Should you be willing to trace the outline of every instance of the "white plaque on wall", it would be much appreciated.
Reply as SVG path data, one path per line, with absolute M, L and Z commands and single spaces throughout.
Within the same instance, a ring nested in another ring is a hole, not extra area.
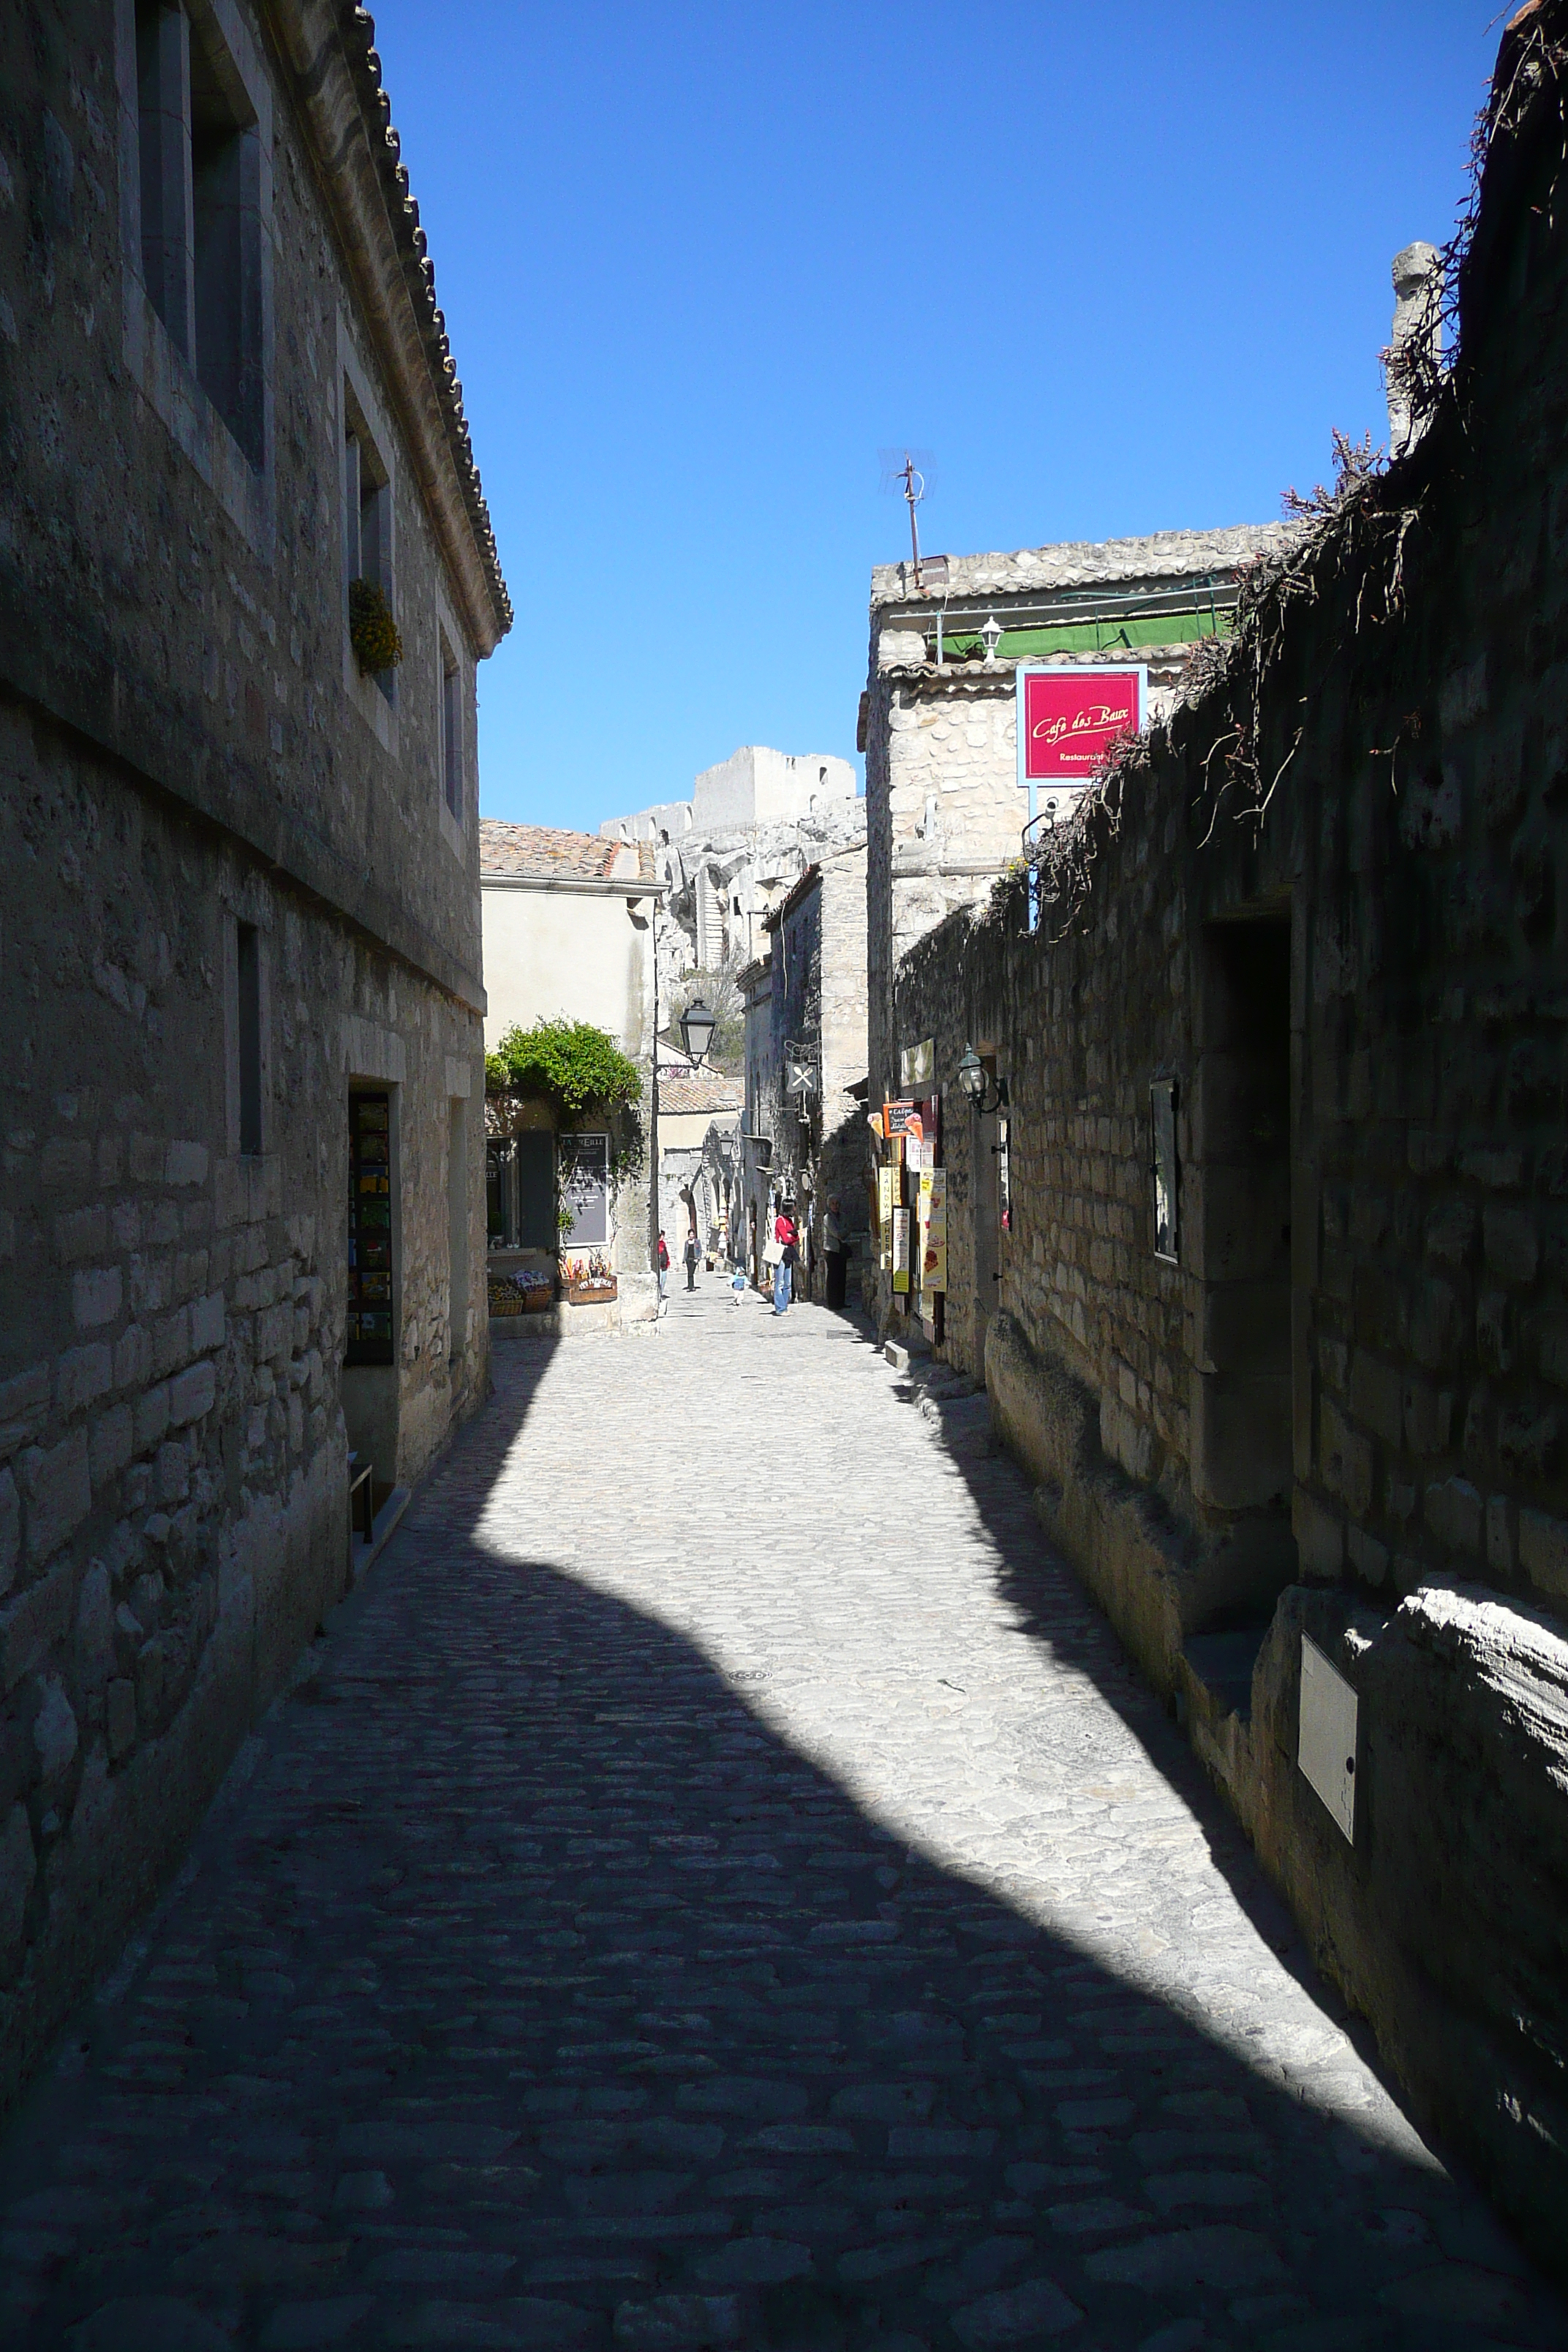
M 1304 1633 L 1301 1646 L 1299 1723 L 1299 1767 L 1347 1839 L 1353 1843 L 1358 1707 L 1357 1693 Z

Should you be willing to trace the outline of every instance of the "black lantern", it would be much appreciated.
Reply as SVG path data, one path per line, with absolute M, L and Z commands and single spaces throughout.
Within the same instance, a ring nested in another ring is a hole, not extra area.
M 699 998 L 689 1005 L 681 1015 L 679 1024 L 684 1049 L 696 1064 L 700 1066 L 710 1047 L 718 1024 L 716 1017 Z
M 1009 1099 L 1006 1083 L 1003 1078 L 995 1079 L 995 1097 L 988 1103 L 985 1098 L 989 1081 L 988 1072 L 971 1045 L 967 1045 L 957 1071 L 958 1083 L 978 1111 L 985 1113 L 1005 1107 Z

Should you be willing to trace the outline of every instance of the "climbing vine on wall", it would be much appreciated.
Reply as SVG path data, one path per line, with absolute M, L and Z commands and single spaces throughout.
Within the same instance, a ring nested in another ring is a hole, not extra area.
M 496 1053 L 487 1055 L 487 1086 L 549 1101 L 565 1118 L 575 1119 L 591 1110 L 616 1111 L 640 1100 L 643 1081 L 637 1067 L 602 1030 L 588 1023 L 560 1018 L 551 1023 L 540 1018 L 529 1030 L 514 1024 L 501 1037 Z
M 530 1029 L 515 1024 L 501 1036 L 496 1052 L 486 1055 L 486 1093 L 496 1111 L 509 1099 L 548 1102 L 561 1121 L 571 1124 L 589 1115 L 616 1118 L 619 1134 L 611 1157 L 611 1173 L 618 1181 L 637 1172 L 644 1164 L 646 1148 L 639 1108 L 644 1084 L 638 1067 L 595 1024 L 563 1018 L 538 1021 Z M 504 1116 L 490 1123 L 505 1128 Z

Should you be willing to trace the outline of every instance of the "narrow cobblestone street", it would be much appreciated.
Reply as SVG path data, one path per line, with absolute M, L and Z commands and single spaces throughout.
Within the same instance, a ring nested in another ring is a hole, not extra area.
M 1563 2344 L 1561 2313 L 1477 2201 L 1428 2155 L 1348 2037 L 1222 1806 L 1068 1575 L 1051 1564 L 1022 1481 L 965 1405 L 925 1406 L 851 1323 L 808 1307 L 777 1320 L 712 1279 L 619 1341 L 495 1349 L 496 1391 L 242 1759 L 179 1885 L 82 2019 L 3 2146 L 6 2343 L 125 2352 L 351 2346 L 792 2347 L 889 2352 L 1031 2346 L 1332 2352 Z

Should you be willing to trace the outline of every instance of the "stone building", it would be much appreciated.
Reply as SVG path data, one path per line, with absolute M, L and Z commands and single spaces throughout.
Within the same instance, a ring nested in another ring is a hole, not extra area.
M 651 847 L 563 830 L 482 819 L 479 827 L 484 961 L 487 986 L 486 1047 L 493 1053 L 506 1031 L 563 1017 L 602 1030 L 643 1073 L 645 1097 L 633 1116 L 639 1133 L 650 1116 L 654 1012 L 652 940 L 659 895 Z M 577 1218 L 568 1249 L 598 1252 L 632 1289 L 650 1286 L 648 1179 L 639 1167 L 616 1179 L 613 1169 L 631 1138 L 631 1118 L 592 1117 L 568 1139 L 547 1102 L 491 1103 L 487 1156 L 487 1214 L 492 1265 L 506 1272 L 534 1265 L 553 1270 L 557 1257 L 558 1157 L 566 1153 Z
M 762 1254 L 776 1207 L 769 1171 L 775 1144 L 771 1123 L 782 1080 L 773 1003 L 772 940 L 767 953 L 752 959 L 736 976 L 744 1015 L 744 1101 L 740 1131 L 740 1178 L 741 1214 L 738 1233 L 732 1235 L 732 1251 L 759 1287 L 763 1281 Z
M 735 1219 L 737 1204 L 737 1147 L 743 1097 L 741 1084 L 720 1070 L 694 1066 L 689 1058 L 661 1043 L 658 1122 L 658 1226 L 666 1234 L 672 1259 L 678 1263 L 694 1216 L 703 1256 L 722 1257 Z
M 599 830 L 610 840 L 650 844 L 667 896 L 660 940 L 660 986 L 664 993 L 688 971 L 735 971 L 763 950 L 763 924 L 817 855 L 861 836 L 866 818 L 852 762 L 830 754 L 789 755 L 749 745 L 696 777 L 691 799 L 607 821 Z
M 814 1297 L 826 1295 L 820 1230 L 829 1198 L 840 1202 L 840 1223 L 852 1253 L 868 1223 L 868 1158 L 863 1095 L 866 1074 L 866 847 L 863 840 L 826 856 L 809 868 L 765 922 L 771 953 L 742 971 L 747 1015 L 746 1095 L 742 1166 L 748 1262 L 757 1259 L 783 1200 L 795 1201 L 805 1252 L 797 1287 Z
M 868 944 L 869 1059 L 872 1101 L 896 1090 L 898 1073 L 890 1062 L 889 988 L 900 957 L 952 911 L 984 900 L 997 877 L 1024 854 L 1026 826 L 1068 815 L 1073 787 L 1034 798 L 1019 784 L 1015 678 L 1019 663 L 1143 666 L 1148 675 L 1150 719 L 1165 711 L 1194 645 L 1229 627 L 1246 567 L 1289 544 L 1292 526 L 1281 524 L 923 560 L 918 588 L 909 562 L 877 568 L 872 574 L 869 677 L 860 706 L 857 746 L 866 756 L 866 818 L 869 850 Z
M 0 39 L 0 737 L 5 1042 L 0 1202 L 0 2092 L 11 2086 L 171 1864 L 243 1736 L 346 1584 L 349 1450 L 373 1466 L 377 1498 L 416 1477 L 487 1387 L 475 671 L 510 621 L 418 215 L 401 167 L 367 16 L 336 0 L 57 0 L 7 16 Z
M 1236 638 L 1141 746 L 1120 757 L 1040 859 L 1037 928 L 1024 880 L 931 929 L 889 976 L 891 1043 L 933 1039 L 948 1178 L 947 1355 L 986 1378 L 994 1422 L 1037 1481 L 1037 1508 L 1178 1716 L 1438 2147 L 1455 2148 L 1559 2269 L 1568 2195 L 1568 1158 L 1563 1140 L 1568 745 L 1568 230 L 1549 195 L 1563 166 L 1568 5 L 1546 0 L 1506 33 L 1486 130 L 1479 211 L 1456 278 L 1459 332 L 1452 374 L 1402 386 L 1407 415 L 1430 419 L 1387 471 L 1346 470 L 1339 494 L 1246 590 Z M 1007 1091 L 987 1127 L 954 1080 L 969 1044 Z

